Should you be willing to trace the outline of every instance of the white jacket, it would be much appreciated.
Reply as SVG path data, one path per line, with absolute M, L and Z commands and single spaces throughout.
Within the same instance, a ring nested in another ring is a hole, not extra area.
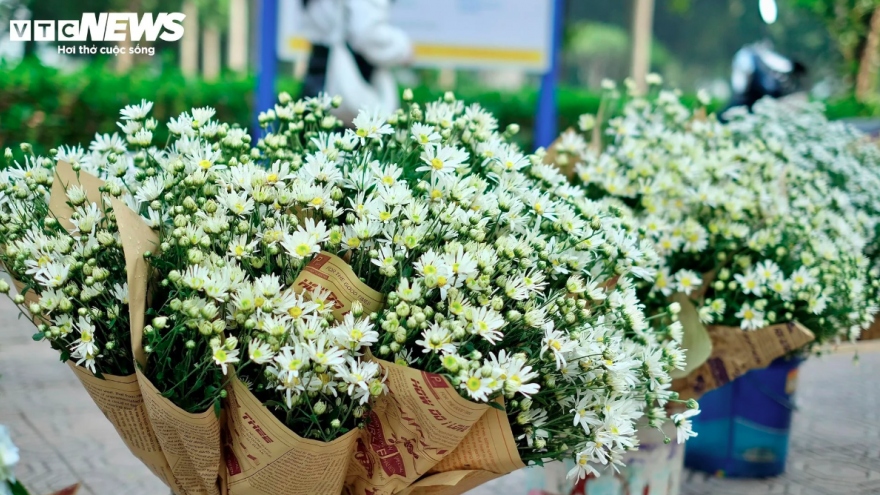
M 400 29 L 389 24 L 389 11 L 392 0 L 311 0 L 304 13 L 303 24 L 303 35 L 313 43 L 330 47 L 330 53 L 324 92 L 332 96 L 339 95 L 344 100 L 336 115 L 346 122 L 350 122 L 360 109 L 388 114 L 399 108 L 398 88 L 389 69 L 407 62 L 412 57 L 413 49 L 408 35 Z M 364 80 L 351 53 L 346 44 L 376 67 L 370 82 Z

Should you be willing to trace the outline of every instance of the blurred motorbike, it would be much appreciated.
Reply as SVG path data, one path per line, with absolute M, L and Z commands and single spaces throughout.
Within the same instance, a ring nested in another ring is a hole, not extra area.
M 774 51 L 764 42 L 744 46 L 735 54 L 732 65 L 731 83 L 733 94 L 731 101 L 721 114 L 734 107 L 745 106 L 751 111 L 753 105 L 763 97 L 781 98 L 801 91 L 807 71 L 805 66 Z

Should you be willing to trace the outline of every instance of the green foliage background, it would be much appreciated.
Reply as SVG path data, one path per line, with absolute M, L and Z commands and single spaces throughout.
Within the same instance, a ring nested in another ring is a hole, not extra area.
M 117 74 L 98 61 L 73 72 L 66 72 L 44 66 L 35 61 L 26 61 L 15 66 L 0 64 L 0 148 L 17 146 L 23 142 L 31 143 L 41 153 L 59 145 L 88 144 L 96 133 L 115 132 L 120 108 L 144 99 L 155 102 L 153 116 L 161 122 L 193 107 L 211 106 L 217 109 L 219 119 L 250 127 L 252 120 L 253 89 L 256 81 L 253 76 L 225 73 L 216 82 L 184 77 L 176 68 L 167 67 L 162 71 L 141 66 L 126 74 Z M 535 111 L 537 103 L 537 87 L 528 87 L 512 92 L 489 90 L 476 84 L 469 84 L 456 90 L 456 95 L 468 102 L 477 102 L 497 116 L 502 126 L 514 123 L 521 125 L 520 143 L 527 148 L 531 147 Z M 558 92 L 559 130 L 574 126 L 582 113 L 596 113 L 601 99 L 600 92 L 563 86 Z M 833 119 L 857 115 L 878 115 L 880 109 L 859 104 L 850 99 L 829 104 L 828 113 Z M 424 86 L 413 89 L 418 101 L 431 101 L 442 96 L 441 90 Z M 290 78 L 278 80 L 277 89 L 297 95 L 299 83 Z M 157 138 L 164 139 L 164 126 L 159 126 Z

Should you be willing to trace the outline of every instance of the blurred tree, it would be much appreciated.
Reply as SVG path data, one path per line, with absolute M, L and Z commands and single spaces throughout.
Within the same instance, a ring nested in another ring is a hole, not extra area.
M 876 97 L 878 68 L 880 64 L 880 0 L 795 0 L 796 4 L 815 14 L 825 23 L 847 66 L 848 75 L 855 77 L 855 97 L 862 102 Z
M 227 46 L 228 68 L 234 71 L 243 72 L 247 70 L 248 64 L 248 47 L 249 43 L 248 34 L 249 21 L 248 0 L 229 0 L 229 26 L 227 40 Z
M 620 80 L 628 76 L 631 66 L 629 57 L 631 45 L 630 34 L 628 30 L 612 24 L 596 22 L 580 21 L 568 27 L 564 48 L 564 59 L 569 71 L 572 75 L 571 83 L 593 87 L 598 87 L 604 78 Z M 681 69 L 678 62 L 661 43 L 654 40 L 651 49 L 651 69 L 668 74 L 679 74 Z
M 228 28 L 230 0 L 194 0 L 202 26 L 202 76 L 209 80 L 217 79 L 221 69 L 221 34 Z

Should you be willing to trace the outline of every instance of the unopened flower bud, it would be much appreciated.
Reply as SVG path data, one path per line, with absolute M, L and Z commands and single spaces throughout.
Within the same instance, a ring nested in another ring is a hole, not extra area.
M 370 396 L 377 397 L 383 394 L 385 390 L 385 387 L 381 380 L 375 379 L 370 382 L 369 387 Z
M 352 303 L 351 307 L 351 311 L 352 315 L 356 318 L 360 318 L 363 314 L 364 310 L 363 304 L 359 301 L 358 302 L 357 300 Z

